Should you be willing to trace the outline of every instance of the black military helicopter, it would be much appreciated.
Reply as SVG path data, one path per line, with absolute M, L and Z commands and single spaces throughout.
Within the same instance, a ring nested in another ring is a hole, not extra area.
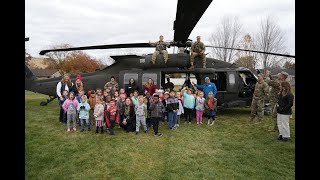
M 94 72 L 81 74 L 83 83 L 85 84 L 85 89 L 88 90 L 104 87 L 105 83 L 107 83 L 113 75 L 121 88 L 125 88 L 128 83 L 130 78 L 134 78 L 138 84 L 140 91 L 144 83 L 151 77 L 154 81 L 155 85 L 159 88 L 164 86 L 166 77 L 171 76 L 175 73 L 179 73 L 188 80 L 194 78 L 198 84 L 203 84 L 205 77 L 209 77 L 216 85 L 218 91 L 216 96 L 218 100 L 218 106 L 223 107 L 242 107 L 251 105 L 254 88 L 257 78 L 250 70 L 233 64 L 211 58 L 207 58 L 207 68 L 203 70 L 201 58 L 195 59 L 195 68 L 188 71 L 190 55 L 189 52 L 192 42 L 188 37 L 193 29 L 212 1 L 213 0 L 200 0 L 196 2 L 197 6 L 193 6 L 194 0 L 178 0 L 176 16 L 174 23 L 174 39 L 170 44 L 183 50 L 176 54 L 169 54 L 169 60 L 165 65 L 163 56 L 159 55 L 155 64 L 151 64 L 151 54 L 141 56 L 135 55 L 129 55 L 111 56 L 115 61 L 115 63 L 101 70 Z M 42 80 L 38 80 L 29 68 L 25 65 L 25 89 L 31 91 L 48 95 L 50 98 L 45 102 L 41 102 L 42 107 L 56 98 L 56 85 L 62 78 L 54 78 Z M 42 50 L 39 55 L 54 51 L 70 51 L 79 50 L 102 49 L 127 48 L 142 48 L 151 47 L 149 43 L 133 43 L 129 44 L 116 44 L 69 48 L 63 49 Z M 295 56 L 257 51 L 251 51 L 253 52 L 291 57 Z M 75 75 L 71 75 L 70 79 L 74 82 L 76 77 Z M 208 46 L 207 47 L 232 49 L 232 48 Z M 250 51 L 252 50 L 235 49 L 236 50 Z

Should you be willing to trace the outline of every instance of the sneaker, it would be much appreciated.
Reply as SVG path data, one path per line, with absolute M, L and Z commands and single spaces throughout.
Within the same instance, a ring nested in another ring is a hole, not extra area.
M 172 130 L 176 130 L 177 128 L 178 127 L 173 127 Z
M 80 132 L 84 132 L 84 128 L 83 130 L 82 128 Z
M 158 136 L 162 136 L 162 134 L 158 132 L 157 135 Z
M 74 131 L 76 131 L 76 128 L 73 128 Z
M 199 124 L 199 122 L 196 123 Z
M 191 124 L 191 122 L 188 123 Z
M 146 133 L 147 133 L 147 130 L 143 131 Z
M 136 136 L 139 132 L 137 131 L 135 132 Z
M 283 137 L 281 141 L 285 142 L 288 141 L 288 138 L 284 137 L 284 139 Z
M 88 127 L 88 131 L 91 131 L 90 127 L 89 129 Z
M 67 132 L 70 132 L 70 128 L 69 129 L 68 127 Z
M 211 126 L 214 125 L 215 121 L 211 121 L 213 122 L 209 125 Z
M 176 124 L 176 127 L 179 127 L 179 124 Z
M 280 136 L 276 139 L 278 140 L 282 140 L 282 138 L 283 140 L 282 135 L 278 135 Z
M 210 120 L 208 120 L 208 125 L 210 125 Z

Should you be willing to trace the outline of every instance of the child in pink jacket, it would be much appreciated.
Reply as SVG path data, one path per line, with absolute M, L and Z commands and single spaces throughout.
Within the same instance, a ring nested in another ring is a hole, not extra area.
M 73 123 L 73 130 L 76 131 L 76 113 L 78 105 L 79 104 L 76 98 L 75 99 L 75 94 L 72 92 L 69 93 L 69 98 L 64 102 L 62 106 L 64 110 L 64 113 L 67 113 L 67 131 L 70 132 L 70 122 L 72 119 Z

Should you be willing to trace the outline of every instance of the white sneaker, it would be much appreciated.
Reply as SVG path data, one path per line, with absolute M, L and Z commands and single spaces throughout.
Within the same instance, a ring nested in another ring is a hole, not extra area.
M 210 125 L 210 120 L 208 120 L 208 125 Z
M 191 124 L 191 122 L 188 123 Z
M 179 127 L 179 124 L 176 124 L 176 127 Z
M 199 124 L 199 122 L 196 123 Z
M 214 125 L 215 121 L 213 121 L 210 125 L 210 126 Z
M 201 121 L 200 124 L 203 124 Z

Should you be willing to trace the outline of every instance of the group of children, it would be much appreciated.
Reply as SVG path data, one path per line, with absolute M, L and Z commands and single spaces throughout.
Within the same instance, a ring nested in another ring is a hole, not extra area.
M 162 136 L 158 129 L 160 121 L 164 122 L 167 118 L 169 129 L 174 130 L 179 126 L 179 122 L 183 113 L 185 116 L 185 125 L 188 121 L 190 125 L 195 111 L 197 124 L 202 124 L 204 115 L 208 118 L 208 125 L 214 125 L 217 109 L 217 101 L 212 92 L 208 93 L 207 98 L 204 98 L 204 93 L 198 90 L 192 95 L 192 89 L 184 87 L 181 92 L 157 90 L 153 95 L 146 91 L 143 95 L 139 95 L 138 91 L 134 91 L 128 98 L 124 88 L 119 91 L 107 89 L 103 92 L 100 88 L 88 92 L 89 99 L 86 95 L 83 89 L 76 96 L 73 92 L 63 91 L 63 100 L 59 99 L 59 104 L 64 114 L 63 120 L 67 125 L 67 131 L 70 132 L 70 121 L 73 121 L 73 129 L 75 132 L 77 123 L 81 124 L 81 132 L 85 131 L 85 123 L 89 131 L 94 124 L 96 128 L 96 133 L 104 133 L 103 127 L 106 126 L 106 130 L 112 135 L 115 135 L 114 129 L 117 125 L 127 132 L 134 132 L 139 135 L 141 125 L 143 126 L 143 130 L 146 134 L 153 125 L 154 136 Z

